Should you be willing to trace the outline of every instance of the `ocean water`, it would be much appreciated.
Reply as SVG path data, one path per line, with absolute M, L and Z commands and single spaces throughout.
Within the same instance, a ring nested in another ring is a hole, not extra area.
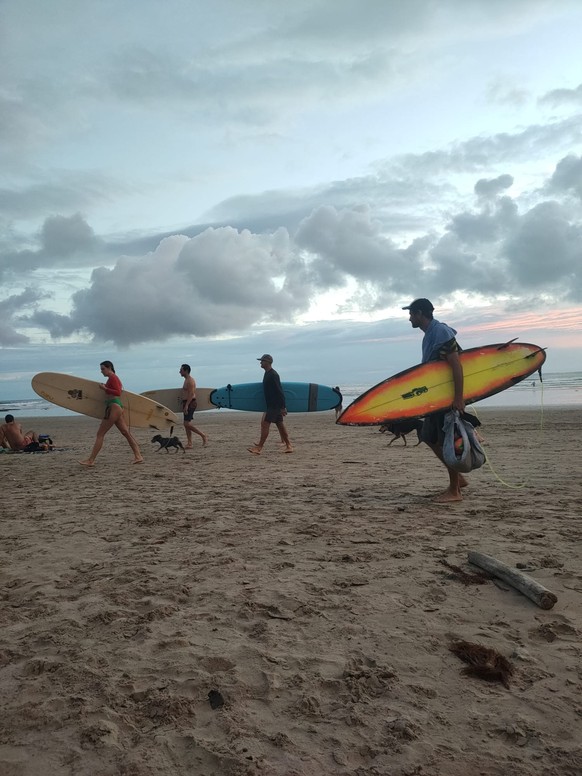
M 551 373 L 544 375 L 542 383 L 536 373 L 511 388 L 477 403 L 476 407 L 501 407 L 534 409 L 544 406 L 577 406 L 582 408 L 582 372 L 571 372 L 567 373 Z M 78 416 L 78 414 L 50 403 L 39 397 L 32 397 L 27 399 L 8 400 L 0 399 L 0 417 L 3 421 L 4 414 L 11 413 L 17 418 L 34 417 Z M 344 408 L 365 391 L 372 387 L 372 385 L 354 384 L 341 386 Z M 230 410 L 217 410 L 211 412 L 230 412 Z

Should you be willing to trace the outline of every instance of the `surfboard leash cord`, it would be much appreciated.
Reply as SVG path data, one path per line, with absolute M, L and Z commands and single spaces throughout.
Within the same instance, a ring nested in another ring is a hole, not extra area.
M 520 484 L 512 484 L 507 482 L 500 476 L 491 463 L 490 456 L 488 450 L 482 441 L 479 442 L 486 455 L 486 464 L 493 475 L 502 485 L 508 489 L 515 489 L 517 490 L 529 487 L 533 487 L 533 484 L 527 481 Z M 540 432 L 543 438 L 543 433 L 544 429 L 543 425 L 544 417 L 544 392 L 543 381 L 540 380 L 541 386 L 540 409 Z M 478 414 L 475 407 L 472 407 L 472 410 L 478 418 Z

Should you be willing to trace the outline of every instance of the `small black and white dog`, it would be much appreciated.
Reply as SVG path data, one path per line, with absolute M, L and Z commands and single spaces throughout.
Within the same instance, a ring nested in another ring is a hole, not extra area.
M 169 448 L 174 447 L 177 453 L 179 448 L 185 453 L 184 447 L 180 440 L 177 436 L 169 437 L 163 437 L 160 435 L 155 435 L 150 442 L 159 444 L 158 453 L 161 449 L 165 449 L 168 454 Z
M 418 440 L 416 447 L 421 441 L 421 432 L 423 425 L 423 421 L 419 418 L 407 420 L 391 422 L 382 424 L 379 429 L 380 433 L 389 432 L 393 434 L 393 437 L 388 444 L 389 447 L 396 439 L 402 438 L 404 441 L 404 446 L 407 446 L 406 435 L 416 429 Z

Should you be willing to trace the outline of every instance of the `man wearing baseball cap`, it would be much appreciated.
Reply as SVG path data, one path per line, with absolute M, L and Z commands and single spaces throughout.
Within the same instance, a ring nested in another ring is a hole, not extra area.
M 279 375 L 273 368 L 273 357 L 269 354 L 263 354 L 258 360 L 265 373 L 263 379 L 263 388 L 267 410 L 264 414 L 261 421 L 261 433 L 259 442 L 251 447 L 247 448 L 249 452 L 259 456 L 269 434 L 271 422 L 276 424 L 282 441 L 285 446 L 284 453 L 292 453 L 293 449 L 284 422 L 284 417 L 287 413 L 285 397 Z
M 463 396 L 463 370 L 459 355 L 461 349 L 456 340 L 456 330 L 433 318 L 434 307 L 430 300 L 419 297 L 401 309 L 409 311 L 409 319 L 413 328 L 420 328 L 424 333 L 422 344 L 422 363 L 444 359 L 451 367 L 454 386 L 454 397 L 451 407 L 462 413 L 465 407 Z M 433 451 L 445 466 L 443 456 L 443 443 L 444 437 L 443 424 L 446 411 L 427 416 L 424 420 L 421 438 Z M 463 475 L 447 466 L 449 477 L 449 487 L 442 493 L 434 497 L 434 501 L 442 503 L 454 502 L 462 500 L 461 489 L 468 484 Z

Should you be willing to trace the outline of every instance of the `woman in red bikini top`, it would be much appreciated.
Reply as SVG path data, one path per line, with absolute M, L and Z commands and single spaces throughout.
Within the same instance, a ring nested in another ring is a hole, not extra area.
M 94 445 L 88 459 L 79 462 L 82 466 L 92 467 L 102 447 L 106 433 L 115 425 L 128 442 L 134 454 L 134 463 L 143 463 L 143 458 L 137 442 L 131 433 L 125 419 L 123 405 L 121 400 L 122 384 L 116 373 L 112 362 L 107 360 L 100 363 L 101 374 L 107 378 L 107 382 L 98 386 L 105 392 L 105 415 L 98 429 Z

